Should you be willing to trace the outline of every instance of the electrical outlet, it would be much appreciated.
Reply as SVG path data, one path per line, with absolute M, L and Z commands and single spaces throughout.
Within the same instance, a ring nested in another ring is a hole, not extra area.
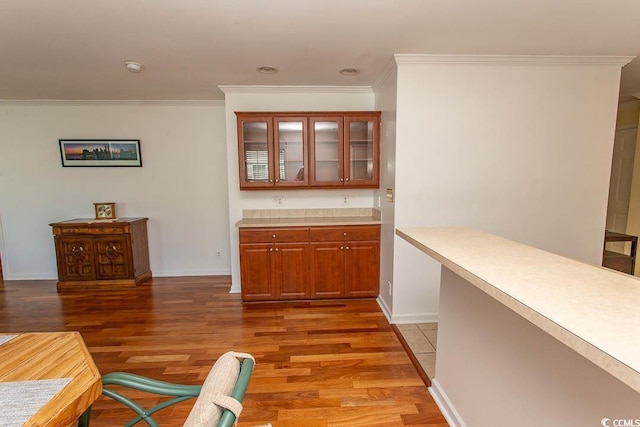
M 343 203 L 344 205 L 348 205 L 349 203 L 349 197 L 348 195 L 344 195 L 343 198 Z
M 219 249 L 216 253 L 216 258 L 219 258 L 217 259 L 221 258 L 221 252 Z
M 277 206 L 282 206 L 283 204 L 283 197 L 281 196 L 277 196 L 276 195 L 275 200 Z
M 390 281 L 388 281 L 388 292 L 389 296 L 392 296 L 392 285 Z

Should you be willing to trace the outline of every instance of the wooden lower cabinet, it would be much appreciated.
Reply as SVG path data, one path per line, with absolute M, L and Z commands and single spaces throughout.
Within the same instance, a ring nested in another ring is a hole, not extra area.
M 54 236 L 58 270 L 58 289 L 71 289 L 132 287 L 152 277 L 149 262 L 147 230 L 146 226 L 147 218 L 124 218 L 113 222 L 98 222 L 90 220 L 72 220 L 51 224 Z
M 380 229 L 379 225 L 369 226 L 318 227 L 240 228 L 240 265 L 242 296 L 244 301 L 254 301 L 370 297 L 377 297 L 379 287 L 379 261 Z
M 304 298 L 308 295 L 309 283 L 309 236 L 308 228 L 261 228 L 257 229 L 240 229 L 240 265 L 242 296 L 244 301 L 278 300 Z

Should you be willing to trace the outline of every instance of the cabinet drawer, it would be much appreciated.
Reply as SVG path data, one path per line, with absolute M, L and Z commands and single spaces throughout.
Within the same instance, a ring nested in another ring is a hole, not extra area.
M 309 227 L 303 227 L 301 228 L 276 228 L 262 229 L 258 228 L 254 229 L 239 229 L 239 240 L 240 244 L 247 243 L 268 243 L 291 242 L 309 242 Z
M 378 241 L 380 237 L 380 228 L 377 224 L 373 226 L 354 226 L 332 227 L 310 227 L 310 240 L 313 242 L 336 241 Z
M 77 234 L 94 235 L 98 234 L 102 235 L 107 234 L 124 234 L 129 233 L 129 227 L 128 225 L 124 227 L 118 226 L 103 227 L 77 226 L 61 227 L 53 226 L 53 235 L 64 235 Z

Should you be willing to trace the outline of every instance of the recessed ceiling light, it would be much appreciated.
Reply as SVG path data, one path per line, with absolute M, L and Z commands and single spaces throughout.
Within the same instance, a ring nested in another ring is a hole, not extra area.
M 125 61 L 125 66 L 127 70 L 133 73 L 140 73 L 142 69 L 142 64 L 132 61 Z
M 277 68 L 270 66 L 261 66 L 256 69 L 256 70 L 261 73 L 266 74 L 274 74 L 278 72 Z
M 339 70 L 340 74 L 347 76 L 354 76 L 359 74 L 360 72 L 360 70 L 356 68 L 344 68 L 344 69 Z

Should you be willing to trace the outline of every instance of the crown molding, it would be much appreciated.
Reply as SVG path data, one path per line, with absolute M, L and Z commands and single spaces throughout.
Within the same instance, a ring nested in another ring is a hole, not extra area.
M 632 56 L 576 56 L 554 55 L 436 55 L 414 54 L 394 54 L 395 63 L 402 64 L 429 64 L 466 65 L 475 64 L 498 65 L 563 65 L 596 66 L 618 66 L 623 67 L 636 57 Z
M 371 86 L 309 86 L 287 85 L 219 85 L 218 87 L 224 94 L 239 93 L 373 93 Z
M 219 106 L 224 107 L 226 101 L 222 100 L 67 100 L 45 99 L 0 99 L 0 105 L 7 106 Z
M 397 65 L 396 61 L 393 56 L 387 63 L 381 72 L 372 85 L 372 88 L 376 89 L 383 85 L 392 73 L 393 71 L 397 69 Z

